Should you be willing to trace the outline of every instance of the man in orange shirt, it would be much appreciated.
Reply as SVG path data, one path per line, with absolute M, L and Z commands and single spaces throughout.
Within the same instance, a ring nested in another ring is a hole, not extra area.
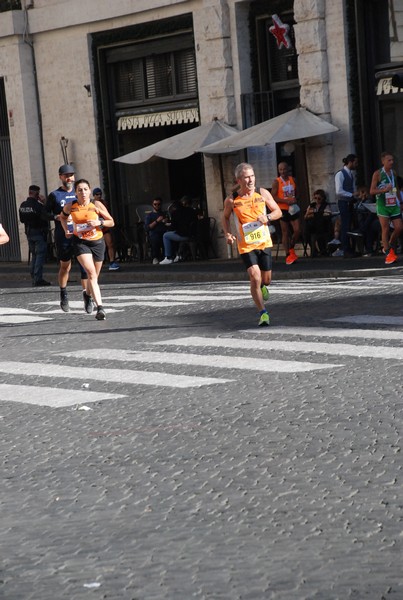
M 267 326 L 271 322 L 264 303 L 269 297 L 268 287 L 271 281 L 272 269 L 272 261 L 271 252 L 272 242 L 268 226 L 270 222 L 281 217 L 281 210 L 268 191 L 262 187 L 256 193 L 255 184 L 255 176 L 253 167 L 247 163 L 240 163 L 235 170 L 235 179 L 240 187 L 235 198 L 229 196 L 225 199 L 222 223 L 227 243 L 232 244 L 237 241 L 238 251 L 246 267 L 249 276 L 251 294 L 260 315 L 258 326 Z M 234 216 L 235 226 L 235 236 L 230 232 L 230 219 L 232 214 Z
M 271 190 L 273 197 L 282 211 L 282 216 L 280 221 L 282 237 L 282 242 L 286 256 L 286 265 L 292 265 L 298 258 L 295 252 L 294 247 L 300 236 L 300 210 L 296 201 L 297 193 L 297 188 L 295 180 L 289 173 L 289 166 L 285 161 L 278 164 L 278 171 L 279 175 L 273 182 Z M 290 224 L 293 232 L 290 238 Z

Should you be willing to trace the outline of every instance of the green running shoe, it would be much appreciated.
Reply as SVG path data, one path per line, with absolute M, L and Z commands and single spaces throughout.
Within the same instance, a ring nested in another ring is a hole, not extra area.
M 259 327 L 264 326 L 269 326 L 270 322 L 269 314 L 266 312 L 261 315 L 258 325 Z
M 269 291 L 266 285 L 262 285 L 261 288 L 263 299 L 266 302 L 269 298 Z

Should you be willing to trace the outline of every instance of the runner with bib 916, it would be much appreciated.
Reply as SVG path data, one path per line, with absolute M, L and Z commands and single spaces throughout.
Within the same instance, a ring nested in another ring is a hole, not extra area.
M 259 313 L 259 326 L 267 326 L 270 322 L 269 316 L 264 304 L 269 296 L 268 287 L 271 281 L 272 273 L 272 258 L 271 254 L 272 242 L 268 225 L 282 216 L 282 212 L 267 189 L 261 187 L 257 192 L 255 186 L 255 176 L 253 167 L 247 163 L 240 163 L 235 170 L 235 178 L 238 185 L 237 191 L 225 199 L 222 223 L 227 243 L 232 245 L 236 240 L 239 254 L 249 274 L 251 295 Z M 235 236 L 230 232 L 230 219 L 232 215 L 234 219 Z

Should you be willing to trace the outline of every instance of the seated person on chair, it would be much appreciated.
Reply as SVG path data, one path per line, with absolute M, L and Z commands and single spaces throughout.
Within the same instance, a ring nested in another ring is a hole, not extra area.
M 327 202 L 325 193 L 323 189 L 319 189 L 314 192 L 313 200 L 308 207 L 304 216 L 305 222 L 305 234 L 306 240 L 311 248 L 311 256 L 322 255 L 327 255 L 327 245 L 331 238 L 332 230 L 332 215 L 330 207 Z
M 151 248 L 152 264 L 158 264 L 161 258 L 163 245 L 163 237 L 167 230 L 167 224 L 169 220 L 167 214 L 162 211 L 162 200 L 160 197 L 156 197 L 152 202 L 152 210 L 146 217 L 144 226 L 147 233 Z
M 180 261 L 179 260 L 179 256 L 174 254 L 173 247 L 175 243 L 189 241 L 194 230 L 197 219 L 196 211 L 192 208 L 190 199 L 186 196 L 179 202 L 174 204 L 171 210 L 171 223 L 170 230 L 163 234 L 163 239 L 165 258 L 159 264 L 165 265 Z

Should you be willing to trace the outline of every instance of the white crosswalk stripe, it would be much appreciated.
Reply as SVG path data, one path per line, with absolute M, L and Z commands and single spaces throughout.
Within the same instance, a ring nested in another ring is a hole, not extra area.
M 269 328 L 256 330 L 256 328 L 243 330 L 243 333 L 256 335 L 256 333 L 268 336 L 282 336 L 286 335 L 291 336 L 306 336 L 334 338 L 364 338 L 378 340 L 403 340 L 403 336 L 402 331 L 389 330 L 361 329 L 353 329 L 321 327 L 294 327 L 272 326 Z M 378 317 L 378 324 L 382 318 L 384 317 Z
M 254 339 L 253 344 L 253 350 L 284 352 L 325 354 L 336 356 L 348 356 L 374 358 L 403 360 L 403 348 L 395 348 L 383 346 L 367 346 L 347 344 L 291 341 Z M 166 341 L 157 342 L 158 345 L 170 345 L 188 347 L 201 347 L 210 346 L 216 348 L 221 348 L 230 347 L 234 349 L 250 350 L 251 346 L 250 340 L 214 338 L 208 339 L 195 336 Z
M 230 355 L 200 355 L 189 353 L 171 353 L 167 352 L 127 351 L 116 349 L 101 348 L 91 350 L 91 359 L 99 359 L 121 361 L 130 361 L 144 363 L 159 364 L 163 363 L 193 366 L 212 367 L 216 369 L 225 369 L 247 371 L 257 371 L 262 373 L 275 372 L 289 373 L 294 372 L 301 372 L 338 367 L 343 365 L 299 362 L 285 360 L 259 359 Z M 62 354 L 65 356 L 79 358 L 88 356 L 88 351 L 75 351 Z M 209 338 L 203 338 L 205 342 L 204 346 L 207 347 L 211 344 Z M 231 343 L 228 347 L 233 347 Z
M 104 400 L 112 400 L 126 397 L 120 394 L 101 392 L 96 392 L 85 390 L 74 390 L 62 388 L 55 388 L 44 386 L 15 385 L 2 383 L 0 386 L 0 399 L 3 401 L 18 402 L 35 405 L 53 407 L 53 408 L 66 407 L 97 402 Z
M 0 372 L 10 373 L 16 375 L 33 375 L 37 377 L 49 378 L 73 379 L 83 381 L 92 380 L 106 382 L 149 385 L 160 387 L 185 388 L 216 384 L 226 383 L 232 380 L 227 379 L 181 375 L 166 374 L 158 371 L 143 371 L 119 369 L 82 367 L 75 367 L 71 370 L 65 367 L 58 367 L 54 365 L 55 371 L 50 372 L 49 364 L 43 364 L 32 363 L 4 361 L 0 363 Z
M 343 323 L 347 323 L 367 325 L 373 324 L 374 325 L 390 325 L 399 326 L 403 325 L 403 317 L 399 316 L 372 315 L 349 315 L 351 316 L 337 317 L 329 320 L 329 321 Z

